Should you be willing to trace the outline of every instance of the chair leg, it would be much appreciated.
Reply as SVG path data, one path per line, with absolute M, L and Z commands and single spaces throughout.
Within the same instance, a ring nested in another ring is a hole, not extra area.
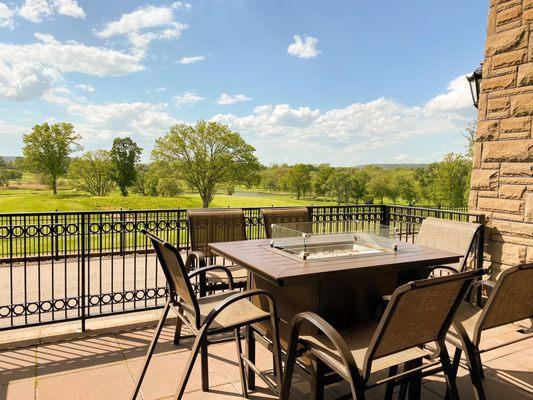
M 421 372 L 417 372 L 411 379 L 408 385 L 408 394 L 409 400 L 420 400 L 421 396 L 421 389 L 422 379 Z M 422 365 L 422 359 L 417 359 L 410 362 L 408 368 L 416 368 Z
M 315 357 L 313 357 L 312 362 L 311 388 L 310 393 L 310 400 L 324 400 L 324 382 L 325 366 L 323 362 Z
M 170 300 L 168 300 L 164 307 L 163 311 L 157 326 L 153 337 L 148 349 L 148 351 L 145 357 L 145 361 L 142 369 L 133 392 L 131 399 L 135 400 L 137 396 L 141 386 L 147 370 L 155 349 L 157 342 L 163 327 L 170 308 Z
M 465 355 L 467 359 L 470 370 L 470 374 L 474 392 L 474 396 L 476 400 L 486 400 L 486 397 L 484 387 L 484 378 L 481 360 L 479 354 L 474 353 L 474 349 L 467 346 L 465 349 Z
M 393 393 L 394 389 L 395 386 L 393 382 L 389 382 L 386 386 L 385 397 L 384 395 L 384 400 L 392 400 Z M 389 368 L 389 372 L 388 376 L 390 377 L 396 375 L 398 371 L 398 366 L 396 365 Z
M 446 346 L 443 342 L 441 345 L 440 357 L 447 386 L 447 392 L 450 400 L 459 400 L 459 396 L 456 384 L 456 379 L 453 369 L 452 364 L 451 366 L 449 355 L 446 348 Z
M 197 336 L 191 349 L 186 365 L 184 372 L 180 380 L 176 394 L 175 399 L 180 400 L 182 399 L 187 383 L 195 363 L 197 355 L 200 350 L 201 345 L 205 339 L 204 331 L 200 331 Z
M 256 344 L 255 338 L 253 332 L 252 326 L 248 326 L 245 328 L 246 336 L 246 357 L 250 362 L 255 364 Z M 247 375 L 246 379 L 248 387 L 248 390 L 255 390 L 255 373 L 251 368 L 247 367 Z
M 280 340 L 279 333 L 279 327 L 276 313 L 271 317 L 272 333 L 273 355 L 273 370 L 276 372 L 275 377 L 277 382 L 278 392 L 278 396 L 281 392 L 283 380 L 283 375 Z
M 461 347 L 456 347 L 455 351 L 454 352 L 454 357 L 452 363 L 452 370 L 453 378 L 456 379 L 461 357 L 462 351 Z M 444 400 L 449 400 L 449 391 L 447 388 L 445 393 Z
M 407 395 L 408 384 L 404 384 L 400 385 L 399 395 L 398 396 L 398 400 L 405 400 Z
M 242 352 L 242 348 L 240 334 L 240 329 L 236 327 L 235 332 L 235 339 L 237 350 L 238 361 L 239 365 L 239 369 L 241 381 L 242 393 L 244 398 L 249 398 L 246 382 L 246 375 L 244 363 L 242 358 L 243 356 Z
M 180 344 L 181 330 L 183 323 L 183 322 L 179 316 L 177 318 L 175 331 L 173 343 L 177 346 Z M 181 310 L 179 307 L 178 312 L 181 312 Z
M 208 356 L 208 341 L 206 336 L 203 341 L 201 343 L 201 350 L 200 348 L 201 356 L 201 364 L 202 384 L 202 390 L 205 391 L 209 391 L 209 379 Z
M 278 400 L 289 400 L 292 381 L 292 377 L 294 372 L 294 368 L 296 361 L 296 348 L 293 349 L 289 348 L 285 365 L 285 370 L 283 382 L 281 388 L 281 392 Z

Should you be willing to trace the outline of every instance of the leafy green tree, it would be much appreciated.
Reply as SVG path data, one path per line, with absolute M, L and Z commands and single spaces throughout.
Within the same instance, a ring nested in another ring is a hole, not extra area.
M 445 156 L 443 160 L 434 167 L 434 179 L 432 183 L 432 194 L 433 200 L 440 204 L 457 207 L 466 205 L 468 196 L 471 168 L 471 161 L 463 155 L 454 153 L 450 153 Z
M 6 169 L 0 169 L 0 187 L 3 186 L 8 187 L 11 180 L 20 180 L 22 177 L 22 172 L 16 170 L 10 169 L 4 168 Z
M 184 191 L 179 180 L 175 178 L 171 177 L 160 177 L 157 182 L 157 188 L 156 188 L 158 196 L 169 197 L 176 197 L 182 194 Z
M 23 135 L 24 146 L 23 151 L 26 163 L 30 170 L 44 175 L 53 191 L 57 195 L 57 188 L 58 178 L 66 173 L 69 161 L 69 156 L 72 152 L 80 150 L 81 146 L 78 143 L 80 136 L 75 132 L 72 124 L 63 122 L 50 125 L 46 122 L 42 124 L 34 126 L 31 133 Z
M 346 172 L 337 171 L 329 177 L 327 185 L 329 192 L 334 196 L 338 204 L 349 204 L 351 200 L 352 196 L 353 177 Z
M 155 171 L 153 164 L 148 165 L 144 164 L 139 164 L 136 166 L 137 174 L 137 178 L 133 188 L 135 192 L 144 196 L 157 196 L 158 175 Z
M 165 136 L 157 139 L 152 155 L 154 160 L 168 163 L 176 170 L 177 178 L 182 179 L 199 192 L 203 207 L 207 208 L 215 196 L 217 188 L 225 184 L 235 182 L 244 182 L 250 179 L 250 175 L 257 174 L 260 169 L 260 165 L 254 153 L 255 148 L 244 141 L 240 134 L 232 131 L 226 126 L 216 122 L 207 122 L 200 120 L 193 126 L 182 124 L 175 124 Z
M 72 181 L 75 188 L 89 193 L 95 196 L 107 196 L 114 186 L 113 177 L 113 164 L 111 159 L 110 152 L 103 150 L 96 150 L 87 152 L 80 157 L 72 161 L 69 168 L 69 177 Z
M 328 189 L 328 181 L 334 172 L 336 170 L 328 164 L 320 164 L 316 169 L 316 170 L 312 172 L 311 177 L 311 182 L 312 188 L 316 196 L 320 196 L 325 197 Z
M 367 178 L 366 174 L 358 170 L 357 171 L 341 170 L 337 169 L 330 177 L 328 181 L 328 189 L 330 193 L 334 195 L 339 204 L 348 204 L 353 203 L 358 204 L 361 199 L 363 199 L 366 193 L 366 182 Z
M 288 188 L 290 190 L 295 194 L 298 200 L 302 195 L 304 196 L 310 190 L 311 186 L 311 174 L 312 166 L 305 164 L 297 164 L 291 167 L 290 167 L 285 177 Z
M 477 125 L 477 121 L 474 120 L 469 126 L 465 128 L 465 132 L 463 132 L 463 136 L 467 141 L 467 145 L 466 147 L 467 149 L 466 156 L 473 159 L 474 147 L 476 140 Z
M 368 191 L 372 199 L 379 198 L 382 205 L 385 197 L 389 197 L 390 194 L 391 178 L 390 174 L 383 170 L 373 171 L 368 184 Z
M 430 203 L 435 201 L 432 195 L 433 183 L 435 179 L 435 170 L 439 163 L 432 163 L 424 168 L 416 169 L 414 172 L 414 178 L 416 183 L 418 194 L 419 199 L 422 199 L 427 202 Z
M 395 172 L 393 176 L 394 181 L 394 185 L 399 191 L 399 196 L 404 200 L 410 205 L 414 205 L 419 199 L 420 194 L 417 185 L 414 174 L 413 170 L 400 169 Z
M 7 168 L 7 164 L 3 157 L 0 157 L 0 169 L 4 169 Z
M 262 189 L 271 191 L 280 190 L 278 179 L 277 181 L 276 171 L 274 167 L 267 167 L 262 169 L 259 173 L 260 177 L 260 185 Z
M 123 197 L 128 195 L 128 188 L 134 184 L 137 177 L 137 171 L 135 166 L 139 161 L 142 150 L 130 137 L 126 137 L 122 138 L 115 138 L 110 153 L 111 158 L 114 168 L 114 179 Z

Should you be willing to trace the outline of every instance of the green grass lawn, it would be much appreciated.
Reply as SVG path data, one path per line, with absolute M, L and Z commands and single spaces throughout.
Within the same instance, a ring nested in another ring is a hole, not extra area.
M 193 208 L 201 207 L 201 198 L 196 194 L 187 194 L 177 197 L 152 197 L 133 194 L 127 197 L 123 197 L 117 194 L 104 197 L 90 196 L 66 190 L 54 195 L 49 191 L 35 190 L 8 190 L 0 190 L 0 213 L 19 212 L 74 211 L 133 209 L 160 209 Z M 289 195 L 281 194 L 257 193 L 240 193 L 231 196 L 220 194 L 216 196 L 210 207 L 250 207 L 296 205 L 307 205 L 314 204 L 321 205 L 336 204 L 331 202 L 324 202 L 316 199 L 310 200 L 297 200 Z

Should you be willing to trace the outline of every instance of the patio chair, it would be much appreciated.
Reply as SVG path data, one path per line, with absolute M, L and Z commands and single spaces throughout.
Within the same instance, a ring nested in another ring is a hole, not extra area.
M 243 393 L 244 397 L 248 397 L 247 386 L 245 380 L 245 365 L 259 375 L 273 390 L 277 389 L 263 374 L 242 352 L 240 337 L 240 329 L 259 322 L 270 321 L 272 328 L 272 346 L 277 370 L 281 370 L 280 349 L 276 305 L 271 295 L 261 290 L 253 290 L 241 292 L 233 290 L 233 283 L 231 272 L 224 266 L 209 266 L 198 269 L 187 274 L 179 251 L 173 246 L 143 229 L 142 233 L 146 235 L 152 242 L 158 259 L 166 277 L 168 286 L 168 298 L 147 353 L 144 364 L 133 393 L 132 400 L 136 399 L 154 351 L 169 310 L 172 309 L 178 314 L 175 337 L 179 339 L 182 324 L 186 325 L 195 337 L 190 354 L 176 393 L 176 398 L 181 400 L 199 351 L 201 358 L 202 390 L 209 391 L 208 370 L 208 347 L 211 336 L 226 332 L 234 332 Z M 194 292 L 190 279 L 200 273 L 217 270 L 226 274 L 230 291 L 197 299 Z M 255 297 L 261 299 L 263 304 L 268 305 L 268 312 L 256 307 L 250 300 Z M 281 378 L 278 377 L 277 387 L 281 389 Z
M 267 238 L 272 238 L 272 224 L 287 223 L 300 223 L 311 222 L 311 217 L 310 210 L 306 207 L 292 207 L 290 208 L 264 208 L 260 210 L 264 223 L 265 233 Z
M 395 290 L 379 323 L 373 322 L 366 322 L 338 331 L 316 314 L 309 312 L 299 313 L 293 319 L 282 391 L 281 400 L 288 400 L 294 367 L 298 356 L 307 354 L 312 360 L 312 386 L 317 400 L 323 398 L 325 372 L 327 367 L 350 384 L 352 398 L 359 400 L 363 400 L 368 389 L 381 385 L 387 384 L 386 398 L 390 398 L 394 386 L 443 371 L 453 400 L 458 398 L 456 385 L 445 343 L 446 334 L 456 311 L 473 279 L 480 277 L 483 271 L 477 270 L 437 278 L 414 281 L 401 286 Z M 319 332 L 313 335 L 299 335 L 303 323 L 309 324 Z M 389 376 L 371 382 L 374 372 L 388 370 Z M 414 398 L 419 394 L 420 386 L 416 380 L 409 389 Z M 426 343 L 436 343 L 436 350 L 431 350 L 425 347 Z M 398 374 L 398 366 L 405 363 L 406 368 Z
M 428 217 L 421 224 L 418 234 L 415 239 L 415 243 L 421 245 L 447 251 L 457 252 L 464 255 L 459 264 L 452 265 L 452 264 L 438 266 L 434 266 L 431 270 L 430 277 L 441 276 L 445 274 L 463 272 L 468 269 L 469 258 L 474 252 L 474 245 L 483 227 L 481 224 Z
M 244 218 L 244 214 L 242 209 L 220 209 L 202 210 L 189 210 L 187 212 L 190 236 L 191 251 L 186 260 L 185 266 L 188 271 L 208 265 L 216 265 L 216 255 L 211 252 L 209 245 L 211 243 L 246 240 L 246 234 Z M 200 296 L 205 296 L 207 292 L 212 293 L 219 290 L 224 290 L 228 289 L 228 280 L 226 274 L 218 269 L 205 274 L 198 275 Z M 234 288 L 245 288 L 247 284 L 247 271 L 243 268 L 235 265 L 231 265 L 226 267 L 231 271 L 234 281 Z
M 520 266 L 516 266 L 504 271 L 496 282 L 486 281 L 479 281 L 474 284 L 487 285 L 492 288 L 485 306 L 481 308 L 465 301 L 461 303 L 455 316 L 452 327 L 447 338 L 448 342 L 456 346 L 453 363 L 453 369 L 454 377 L 457 372 L 462 350 L 464 350 L 476 399 L 482 400 L 486 399 L 484 387 L 484 374 L 480 355 L 487 352 L 525 340 L 533 338 L 532 322 L 533 314 L 533 263 Z M 494 340 L 495 336 L 509 335 L 509 340 L 502 342 L 501 338 Z M 520 326 L 519 322 L 523 322 Z

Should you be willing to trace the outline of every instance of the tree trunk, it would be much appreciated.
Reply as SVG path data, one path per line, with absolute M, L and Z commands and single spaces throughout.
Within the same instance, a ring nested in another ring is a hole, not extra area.
M 53 176 L 52 179 L 52 184 L 53 194 L 56 195 L 57 193 L 57 177 Z

